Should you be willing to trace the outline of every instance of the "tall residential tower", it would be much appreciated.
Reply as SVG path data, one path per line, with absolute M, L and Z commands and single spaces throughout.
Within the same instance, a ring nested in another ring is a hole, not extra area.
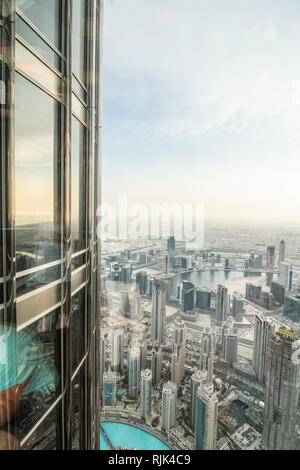
M 212 384 L 206 384 L 205 382 L 201 382 L 197 390 L 196 424 L 195 435 L 195 450 L 213 450 L 216 446 L 217 425 L 218 407 L 218 402 L 217 395 L 214 391 Z
M 163 278 L 156 278 L 153 280 L 152 293 L 152 305 L 151 328 L 151 338 L 153 343 L 158 342 L 158 344 L 164 344 L 165 328 L 165 322 L 166 300 L 166 291 L 167 287 L 166 282 Z
M 168 433 L 173 425 L 175 425 L 177 416 L 177 385 L 170 381 L 165 383 L 163 387 L 162 394 L 162 429 Z
M 297 413 L 300 388 L 300 341 L 296 339 L 294 332 L 282 327 L 275 334 L 270 337 L 268 345 L 266 371 L 266 385 L 264 415 L 263 430 L 263 444 L 266 449 L 273 450 L 291 450 L 295 449 Z

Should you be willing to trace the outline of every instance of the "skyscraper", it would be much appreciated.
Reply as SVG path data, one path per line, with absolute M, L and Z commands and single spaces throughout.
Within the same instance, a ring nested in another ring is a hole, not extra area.
M 167 249 L 169 256 L 169 260 L 171 270 L 174 266 L 175 250 L 175 238 L 176 237 L 172 236 L 167 240 Z
M 141 381 L 140 385 L 141 403 L 141 417 L 145 419 L 146 420 L 151 416 L 152 396 L 152 374 L 150 370 L 146 369 L 141 371 Z
M 269 339 L 272 333 L 272 328 L 274 328 L 271 323 L 270 319 L 261 313 L 256 313 L 255 316 L 254 335 L 253 356 L 253 360 L 252 362 L 254 371 L 255 371 L 257 381 L 261 384 L 265 384 L 266 364 L 267 351 Z
M 197 289 L 196 294 L 196 307 L 202 309 L 209 309 L 211 305 L 211 292 L 207 289 L 202 289 Z
M 0 0 L 0 118 L 1 164 L 0 297 L 1 352 L 6 349 L 10 353 L 0 360 L 5 369 L 4 375 L 0 372 L 0 393 L 16 386 L 20 392 L 13 415 L 4 424 L 6 431 L 1 434 L 1 447 L 9 447 L 10 442 L 23 449 L 99 449 L 99 397 L 100 366 L 98 246 L 96 228 L 96 211 L 99 204 L 99 161 L 101 118 L 100 76 L 102 0 L 30 0 Z M 14 375 L 16 368 L 23 371 L 19 378 Z
M 279 271 L 280 269 L 279 278 L 279 282 L 285 289 L 289 290 L 290 282 L 290 275 L 291 271 L 290 264 L 286 262 L 281 262 L 280 264 Z
M 146 369 L 147 367 L 147 343 L 145 340 L 144 336 L 141 336 L 136 339 L 136 342 L 139 348 L 140 352 L 140 368 L 142 369 Z
M 128 291 L 126 290 L 128 289 L 123 289 L 120 293 L 120 314 L 125 317 L 127 318 L 131 318 L 132 316 L 132 307 Z
M 162 356 L 161 345 L 157 342 L 155 342 L 153 346 L 152 352 L 151 355 L 151 364 L 152 378 L 154 383 L 158 383 L 161 379 L 162 367 Z
M 124 368 L 124 330 L 120 329 L 116 329 L 118 330 L 113 330 L 111 333 L 111 367 L 112 371 L 116 371 L 120 373 L 122 373 Z
M 162 394 L 162 428 L 165 432 L 169 433 L 172 426 L 175 425 L 177 416 L 177 385 L 170 381 L 165 383 L 163 387 Z
M 198 370 L 192 375 L 191 380 L 191 389 L 190 410 L 190 425 L 192 429 L 195 429 L 196 418 L 197 396 L 197 390 L 200 384 L 207 381 L 207 371 L 205 370 Z
M 152 295 L 152 305 L 151 328 L 151 338 L 153 343 L 157 341 L 160 344 L 164 344 L 165 324 L 166 294 L 166 281 L 162 278 L 156 278 L 153 280 Z
M 243 299 L 239 298 L 237 295 L 233 295 L 232 308 L 232 312 L 233 316 L 236 321 L 237 322 L 241 322 L 243 321 L 243 317 L 244 305 Z
M 285 296 L 285 288 L 278 282 L 272 282 L 270 292 L 273 294 L 274 298 L 275 301 L 282 305 L 284 304 Z
M 183 311 L 185 312 L 193 310 L 194 308 L 195 287 L 194 284 L 188 281 L 184 280 L 180 286 L 180 297 L 183 304 Z
M 184 379 L 185 371 L 186 344 L 185 323 L 181 320 L 177 319 L 175 323 L 175 328 L 173 342 L 172 346 L 171 367 L 171 380 L 178 385 Z
M 229 330 L 224 333 L 223 337 L 222 352 L 224 360 L 230 365 L 232 365 L 236 362 L 237 358 L 238 339 L 237 334 L 234 333 L 232 328 L 229 329 Z
M 213 368 L 214 358 L 216 346 L 216 339 L 215 332 L 213 328 L 207 328 L 203 333 L 201 340 L 200 349 L 200 369 L 203 371 L 207 371 L 207 382 L 212 384 L 213 372 Z
M 245 294 L 247 299 L 252 300 L 250 301 L 258 302 L 260 299 L 261 294 L 262 290 L 262 286 L 260 285 L 256 285 L 249 283 L 247 283 L 246 286 L 246 292 Z
M 216 318 L 218 322 L 226 321 L 228 316 L 229 310 L 229 300 L 228 289 L 225 287 L 219 284 L 217 288 L 216 297 Z
M 142 318 L 141 299 L 140 293 L 136 292 L 133 295 L 133 297 L 131 303 L 131 309 L 130 307 L 131 313 L 131 317 L 132 319 L 140 321 Z
M 139 271 L 136 275 L 136 282 L 138 286 L 139 293 L 141 294 L 145 294 L 147 290 L 147 283 L 148 279 L 147 274 L 146 272 Z
M 212 384 L 206 384 L 201 382 L 197 390 L 196 424 L 195 435 L 195 450 L 213 450 L 216 446 L 217 425 L 218 407 L 218 403 L 217 394 L 214 392 Z
M 106 406 L 110 406 L 114 407 L 116 402 L 116 373 L 110 370 L 108 371 L 103 373 L 103 405 Z
M 285 261 L 285 253 L 286 245 L 284 240 L 281 240 L 279 244 L 279 248 L 278 265 L 278 269 L 280 269 L 280 263 Z
M 138 396 L 139 391 L 140 373 L 141 368 L 140 363 L 140 348 L 137 343 L 132 344 L 129 352 L 128 361 L 128 397 L 135 400 Z
M 162 271 L 164 274 L 168 274 L 169 272 L 170 265 L 169 262 L 169 255 L 168 253 L 164 253 L 162 259 Z
M 275 247 L 273 246 L 269 246 L 267 247 L 267 251 L 266 268 L 269 269 L 274 269 L 275 263 Z
M 273 335 L 269 339 L 267 355 L 266 376 L 266 386 L 263 431 L 263 444 L 266 449 L 273 450 L 291 450 L 295 448 L 296 428 L 297 412 L 300 388 L 300 341 L 296 339 L 294 332 L 286 329 L 282 327 Z
M 183 311 L 186 312 L 192 311 L 194 308 L 194 287 L 183 293 Z

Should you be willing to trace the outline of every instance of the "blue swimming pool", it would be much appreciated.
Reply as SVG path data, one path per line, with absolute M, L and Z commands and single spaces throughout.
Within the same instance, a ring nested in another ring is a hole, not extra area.
M 138 450 L 169 450 L 170 448 L 157 438 L 154 436 L 143 430 L 127 424 L 112 422 L 101 422 L 102 426 L 113 446 L 120 447 L 120 446 Z M 100 450 L 108 450 L 109 447 L 101 430 L 100 435 Z

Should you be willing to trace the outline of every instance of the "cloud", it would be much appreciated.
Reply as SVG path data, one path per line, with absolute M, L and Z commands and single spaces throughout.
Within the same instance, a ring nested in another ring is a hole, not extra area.
M 276 41 L 276 40 L 278 36 L 278 30 L 272 20 L 271 19 L 268 23 L 267 28 L 264 33 L 264 38 L 269 41 Z
M 159 21 L 171 21 L 175 20 L 176 17 L 175 16 L 171 11 L 160 11 L 155 17 L 156 20 Z
M 223 31 L 219 31 L 221 32 L 216 33 L 215 37 L 217 38 L 215 39 L 221 39 L 225 37 L 226 33 Z
M 254 24 L 253 27 L 252 25 L 248 31 L 248 35 L 253 38 L 258 36 L 259 32 L 259 28 L 258 24 Z

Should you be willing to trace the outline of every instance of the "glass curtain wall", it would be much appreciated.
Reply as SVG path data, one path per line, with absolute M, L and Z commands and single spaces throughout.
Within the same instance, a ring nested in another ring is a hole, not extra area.
M 1 155 L 0 306 L 0 448 L 43 449 L 99 449 L 99 378 L 97 374 L 99 361 L 98 278 L 98 247 L 96 231 L 96 211 L 99 203 L 100 95 L 100 49 L 102 0 L 0 0 L 0 107 Z

